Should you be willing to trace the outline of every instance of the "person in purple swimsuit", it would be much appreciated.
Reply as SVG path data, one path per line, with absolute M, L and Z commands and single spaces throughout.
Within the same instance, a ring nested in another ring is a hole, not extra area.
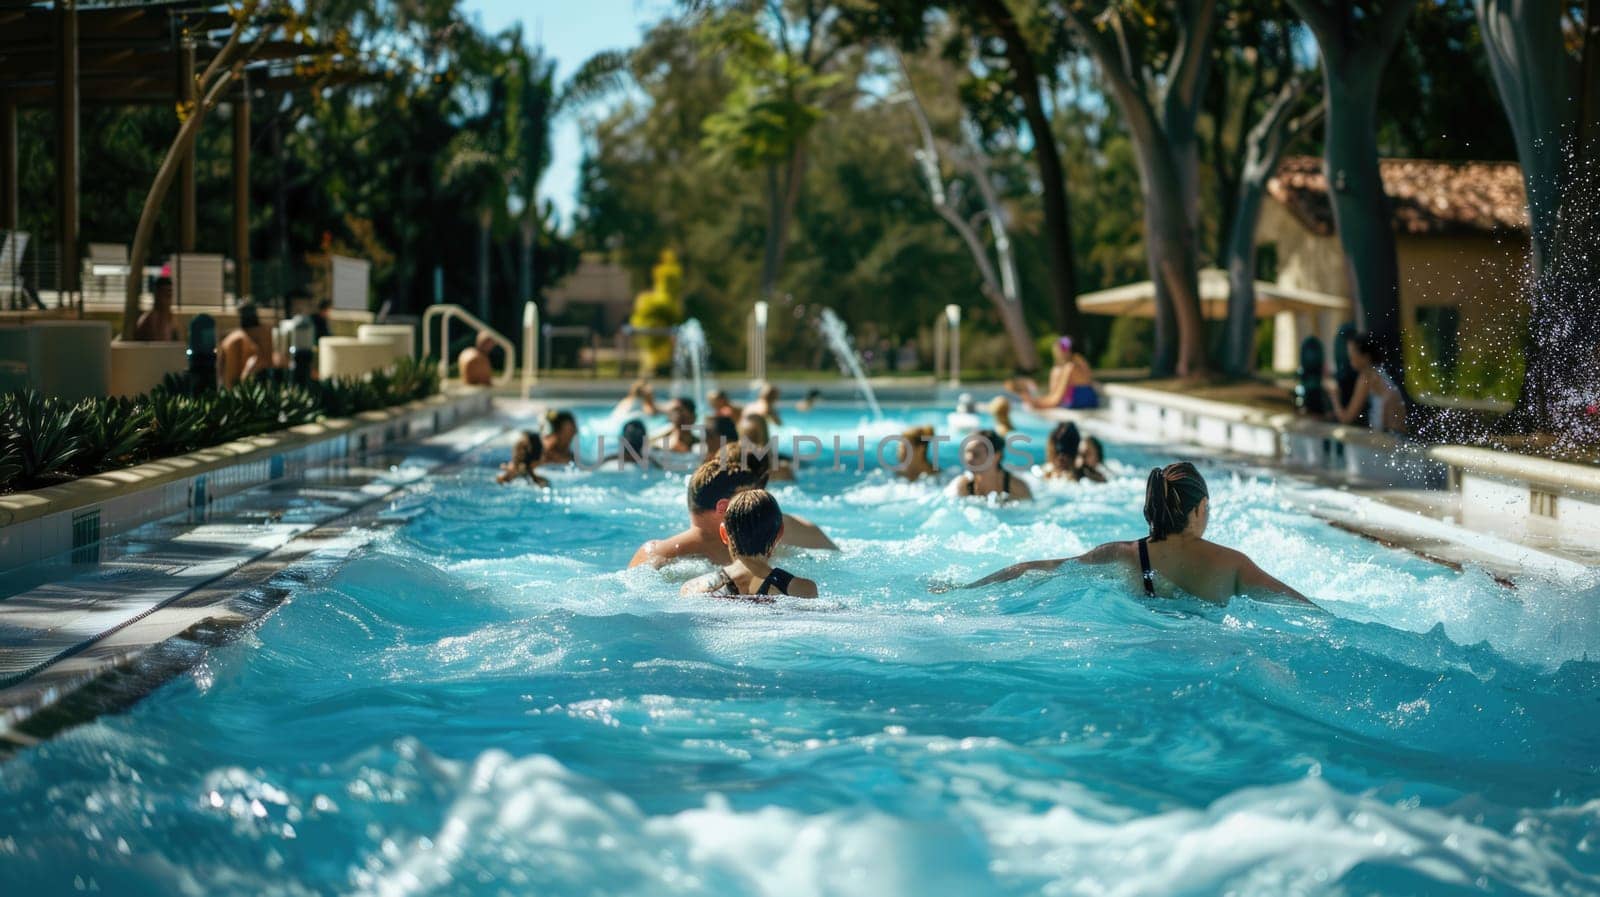
M 1092 370 L 1087 360 L 1073 349 L 1073 340 L 1063 335 L 1053 346 L 1055 361 L 1050 373 L 1046 389 L 1041 394 L 1032 380 L 1017 377 L 1007 384 L 1009 389 L 1016 393 L 1025 406 L 1033 410 L 1045 410 L 1054 408 L 1087 409 L 1099 407 L 1098 394 L 1094 387 Z

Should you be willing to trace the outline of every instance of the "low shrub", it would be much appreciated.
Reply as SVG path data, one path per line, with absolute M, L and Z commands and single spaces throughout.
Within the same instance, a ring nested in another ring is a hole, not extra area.
M 229 389 L 201 389 L 185 374 L 169 375 L 148 394 L 133 398 L 90 398 L 72 405 L 30 390 L 0 394 L 0 492 L 31 488 L 128 465 L 152 458 L 165 457 L 331 417 L 336 418 L 414 401 L 438 393 L 440 382 L 436 366 L 430 362 L 402 359 L 389 370 L 362 379 L 344 378 L 302 386 L 274 379 L 251 379 Z

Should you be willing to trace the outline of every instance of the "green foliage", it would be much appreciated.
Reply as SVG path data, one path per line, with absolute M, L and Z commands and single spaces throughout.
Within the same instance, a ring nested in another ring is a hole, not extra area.
M 148 405 L 123 397 L 83 399 L 76 409 L 81 445 L 71 467 L 77 474 L 89 474 L 122 467 L 137 461 L 144 447 L 147 435 L 153 423 L 153 415 Z
M 206 424 L 215 398 L 204 395 L 197 397 L 158 388 L 147 395 L 147 400 L 152 419 L 147 444 L 150 455 L 157 457 L 187 453 L 206 444 Z
M 9 395 L 0 408 L 6 441 L 10 445 L 18 469 L 16 478 L 19 482 L 37 484 L 60 478 L 66 478 L 68 469 L 80 448 L 82 440 L 78 432 L 77 409 L 55 398 L 44 396 L 31 389 Z

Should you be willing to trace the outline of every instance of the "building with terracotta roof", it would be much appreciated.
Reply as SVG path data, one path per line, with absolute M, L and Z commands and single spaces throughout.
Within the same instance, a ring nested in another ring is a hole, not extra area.
M 1512 334 L 1524 303 L 1522 289 L 1529 261 L 1529 230 L 1521 169 L 1516 162 L 1452 162 L 1406 159 L 1383 159 L 1379 168 L 1391 203 L 1400 274 L 1400 304 L 1409 351 L 1422 352 L 1452 374 L 1464 345 L 1475 339 Z M 1263 257 L 1262 274 L 1283 286 L 1346 297 L 1353 295 L 1343 253 L 1336 232 L 1322 159 L 1302 156 L 1285 158 L 1270 182 L 1257 238 Z M 1275 320 L 1274 367 L 1283 371 L 1295 368 L 1299 339 L 1312 332 L 1329 342 L 1347 314 L 1280 313 Z

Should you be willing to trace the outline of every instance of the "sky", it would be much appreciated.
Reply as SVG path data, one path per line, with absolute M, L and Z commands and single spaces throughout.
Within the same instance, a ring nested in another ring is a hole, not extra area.
M 462 7 L 493 33 L 520 22 L 529 45 L 542 45 L 550 57 L 556 60 L 558 79 L 565 81 L 586 59 L 603 50 L 629 48 L 638 44 L 643 29 L 669 12 L 673 6 L 672 0 L 466 0 Z M 552 141 L 553 161 L 541 184 L 540 197 L 552 201 L 564 226 L 570 224 L 575 206 L 579 165 L 583 151 L 579 116 L 567 115 L 557 122 Z

